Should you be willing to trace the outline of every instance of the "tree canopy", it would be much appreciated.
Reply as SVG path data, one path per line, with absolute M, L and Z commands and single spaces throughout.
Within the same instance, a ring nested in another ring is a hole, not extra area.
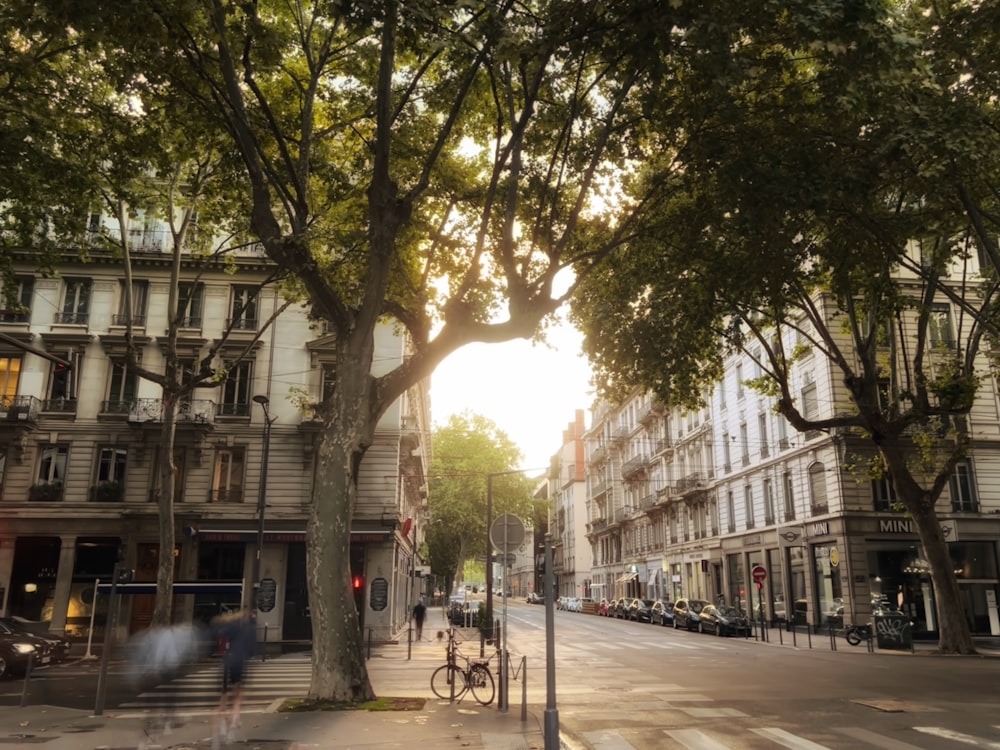
M 842 430 L 892 478 L 902 504 L 914 518 L 931 565 L 944 650 L 972 651 L 935 505 L 957 461 L 965 457 L 969 444 L 965 421 L 983 372 L 982 341 L 996 330 L 996 228 L 1000 146 L 996 124 L 996 67 L 981 67 L 996 27 L 973 28 L 980 5 L 944 9 L 935 3 L 860 3 L 728 4 L 715 22 L 690 31 L 693 54 L 677 69 L 693 129 L 683 148 L 645 167 L 643 181 L 671 181 L 676 187 L 655 211 L 659 234 L 650 232 L 615 253 L 600 272 L 590 276 L 574 302 L 574 316 L 585 328 L 585 346 L 608 393 L 644 384 L 671 403 L 696 403 L 734 350 L 755 356 L 764 375 L 752 384 L 774 399 L 775 408 L 798 429 Z M 795 366 L 809 351 L 823 354 L 844 379 L 844 405 L 821 420 L 804 408 L 795 386 Z M 938 310 L 943 301 L 958 309 L 953 331 L 943 332 Z M 972 35 L 958 45 L 958 30 Z

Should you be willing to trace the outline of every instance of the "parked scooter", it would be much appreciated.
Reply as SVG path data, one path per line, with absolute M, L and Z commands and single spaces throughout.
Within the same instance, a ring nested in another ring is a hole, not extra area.
M 848 626 L 845 630 L 845 637 L 849 645 L 856 646 L 871 639 L 872 635 L 872 629 L 868 623 L 863 625 L 854 625 Z

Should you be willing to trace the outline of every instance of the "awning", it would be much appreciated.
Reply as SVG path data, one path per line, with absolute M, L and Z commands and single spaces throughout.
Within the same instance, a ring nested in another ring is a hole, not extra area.
M 231 593 L 242 594 L 243 582 L 209 581 L 198 581 L 188 582 L 180 581 L 173 584 L 173 595 L 192 594 L 210 594 Z M 129 583 L 117 584 L 115 592 L 119 595 L 148 595 L 157 593 L 157 584 L 153 582 L 133 582 Z M 97 589 L 99 594 L 109 594 L 112 588 L 110 583 L 99 583 Z
M 201 542 L 237 542 L 252 543 L 256 541 L 257 535 L 256 531 L 241 529 L 219 529 L 215 528 L 199 529 L 191 528 L 187 536 L 197 536 Z M 294 529 L 292 530 L 279 530 L 265 531 L 263 535 L 263 543 L 303 543 L 307 540 L 305 530 Z M 351 529 L 351 541 L 383 541 L 393 533 L 393 529 L 385 528 L 376 529 Z
M 631 581 L 637 578 L 638 574 L 636 571 L 632 573 L 627 573 L 621 576 L 616 580 L 616 584 L 623 584 Z

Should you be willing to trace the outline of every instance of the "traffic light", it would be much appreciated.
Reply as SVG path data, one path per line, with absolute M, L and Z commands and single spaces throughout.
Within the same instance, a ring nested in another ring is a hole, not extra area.
M 355 591 L 361 590 L 364 585 L 363 577 L 361 575 L 355 574 L 352 580 L 352 586 Z

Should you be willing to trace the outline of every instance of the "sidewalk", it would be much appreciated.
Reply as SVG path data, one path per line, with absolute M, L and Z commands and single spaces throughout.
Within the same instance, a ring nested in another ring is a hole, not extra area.
M 303 750 L 307 748 L 365 750 L 543 750 L 544 744 L 541 720 L 530 712 L 522 723 L 519 705 L 501 714 L 496 703 L 484 708 L 470 698 L 455 706 L 434 697 L 429 685 L 431 672 L 444 660 L 444 645 L 433 639 L 446 626 L 440 609 L 429 609 L 422 642 L 413 644 L 411 656 L 408 660 L 406 642 L 374 647 L 368 665 L 370 678 L 377 696 L 428 698 L 421 711 L 351 711 L 295 713 L 246 713 L 237 735 L 239 741 L 223 748 L 266 750 Z M 0 746 L 14 750 L 43 747 L 47 750 L 115 750 L 138 747 L 143 738 L 144 720 L 131 713 L 128 718 L 118 718 L 113 708 L 98 718 L 87 711 L 48 706 L 31 706 L 0 711 Z M 183 725 L 146 747 L 152 749 L 203 750 L 211 747 L 210 716 L 203 715 L 183 717 Z

